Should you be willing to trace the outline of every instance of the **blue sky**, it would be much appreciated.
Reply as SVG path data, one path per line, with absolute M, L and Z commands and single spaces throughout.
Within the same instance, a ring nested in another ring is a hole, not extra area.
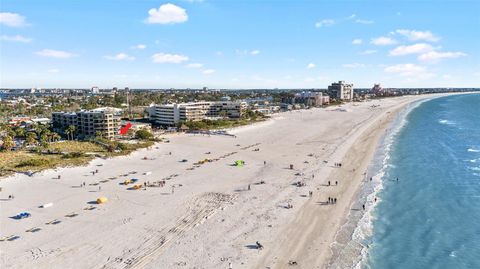
M 71 87 L 86 88 L 97 86 L 104 88 L 119 87 L 142 88 L 199 88 L 205 86 L 212 88 L 326 88 L 332 81 L 343 80 L 351 82 L 357 87 L 371 87 L 375 82 L 387 87 L 480 87 L 480 1 L 367 1 L 236 1 L 190 0 L 168 1 L 138 0 L 74 0 L 70 1 L 32 0 L 2 0 L 0 7 L 0 87 Z

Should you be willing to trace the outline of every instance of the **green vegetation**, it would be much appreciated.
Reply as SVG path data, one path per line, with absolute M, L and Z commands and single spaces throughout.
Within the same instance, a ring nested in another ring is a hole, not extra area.
M 136 138 L 143 140 L 147 140 L 153 138 L 153 134 L 150 132 L 146 130 L 140 129 L 142 130 L 138 130 L 135 134 Z
M 132 144 L 106 140 L 102 142 L 98 141 L 87 141 L 83 142 L 77 141 L 67 141 L 50 143 L 45 147 L 39 147 L 28 150 L 25 149 L 16 151 L 4 151 L 0 152 L 0 176 L 5 176 L 15 172 L 25 172 L 30 171 L 34 172 L 59 167 L 84 165 L 97 156 L 111 157 L 116 156 L 127 155 L 138 149 L 148 147 L 155 143 L 152 141 L 146 141 Z

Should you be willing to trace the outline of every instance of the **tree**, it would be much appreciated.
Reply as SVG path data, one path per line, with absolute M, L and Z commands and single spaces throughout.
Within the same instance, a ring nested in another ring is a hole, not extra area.
M 142 129 L 136 132 L 136 136 L 138 139 L 145 140 L 149 139 L 153 137 L 153 134 L 150 132 L 146 130 Z
M 95 137 L 96 139 L 100 139 L 104 137 L 104 133 L 101 131 L 96 131 L 95 133 Z
M 68 140 L 70 136 L 71 137 L 73 141 L 74 135 L 75 130 L 76 132 L 76 127 L 73 125 L 69 125 L 65 130 L 65 132 L 67 135 Z
M 226 110 L 222 110 L 219 112 L 219 116 L 223 118 L 227 118 L 228 116 L 228 112 Z
M 37 143 L 37 135 L 33 132 L 28 132 L 26 135 L 25 144 L 28 145 L 33 145 Z
M 51 135 L 52 141 L 57 141 L 61 138 L 59 134 L 55 132 L 54 131 Z
M 3 140 L 3 146 L 2 144 L 3 149 L 7 150 L 8 151 L 12 149 L 15 145 L 15 144 L 12 137 L 7 135 L 8 136 L 3 137 L 2 142 Z
M 16 137 L 25 137 L 26 131 L 25 133 L 25 129 L 21 127 L 18 127 L 15 129 Z
M 40 141 L 45 142 L 50 142 L 51 140 L 51 131 L 48 129 L 44 129 L 40 135 Z

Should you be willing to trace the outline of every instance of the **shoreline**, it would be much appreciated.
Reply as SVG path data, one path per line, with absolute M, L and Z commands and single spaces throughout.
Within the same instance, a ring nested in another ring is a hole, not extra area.
M 267 124 L 246 127 L 236 137 L 181 135 L 168 136 L 171 143 L 159 144 L 158 148 L 140 150 L 122 158 L 96 159 L 85 167 L 63 168 L 45 171 L 31 178 L 19 175 L 0 182 L 2 187 L 16 196 L 14 201 L 2 201 L 1 227 L 2 235 L 20 235 L 21 239 L 11 242 L 1 242 L 0 254 L 2 265 L 18 268 L 52 268 L 80 268 L 123 267 L 127 261 L 150 268 L 182 268 L 186 265 L 202 268 L 224 268 L 232 261 L 235 268 L 287 268 L 288 260 L 297 260 L 300 268 L 324 268 L 332 254 L 330 250 L 338 229 L 345 221 L 362 183 L 364 168 L 368 166 L 381 136 L 396 111 L 415 100 L 425 99 L 428 95 L 343 105 L 354 113 L 317 109 L 283 113 L 272 117 Z M 140 183 L 166 178 L 166 188 L 151 188 L 135 191 L 129 190 L 121 184 L 128 177 L 138 178 Z M 91 211 L 80 210 L 100 196 L 108 197 L 109 202 Z M 25 209 L 33 213 L 31 218 L 19 221 L 7 218 Z M 335 206 L 321 204 L 328 196 L 339 198 Z M 206 158 L 216 160 L 197 167 L 192 163 Z M 48 230 L 32 234 L 24 231 L 35 226 Z M 58 226 L 43 225 L 54 218 L 63 220 Z M 36 206 L 53 201 L 54 207 L 44 210 Z M 79 215 L 71 220 L 62 216 L 75 210 Z M 266 249 L 259 251 L 252 246 L 257 241 L 262 242 Z M 236 167 L 231 164 L 238 160 L 245 160 L 246 166 Z M 340 180 L 339 186 L 325 187 L 326 182 Z M 39 256 L 36 249 L 53 251 Z M 77 188 L 82 181 L 89 183 L 86 188 Z M 297 181 L 306 182 L 304 187 L 294 186 Z M 333 162 L 342 162 L 342 168 L 333 167 Z M 91 169 L 100 169 L 98 175 L 91 175 Z M 62 172 L 62 180 L 53 178 Z M 294 205 L 292 209 L 286 209 L 286 203 Z M 308 198 L 308 191 L 313 191 L 313 197 Z M 135 176 L 128 176 L 131 171 L 137 172 Z M 141 160 L 147 155 L 150 160 Z M 291 163 L 295 169 L 288 168 Z
M 387 167 L 391 152 L 391 148 L 394 143 L 397 136 L 408 123 L 407 118 L 411 112 L 423 104 L 432 100 L 462 93 L 455 93 L 451 94 L 441 94 L 431 97 L 415 100 L 398 109 L 397 114 L 387 127 L 384 134 L 379 140 L 374 153 L 366 169 L 366 174 L 365 179 L 351 203 L 352 207 L 360 207 L 365 203 L 367 210 L 363 213 L 357 214 L 353 211 L 349 212 L 344 223 L 339 228 L 336 233 L 335 238 L 331 245 L 332 251 L 333 252 L 329 260 L 325 263 L 327 268 L 362 268 L 368 258 L 368 251 L 370 239 L 373 235 L 373 230 L 374 213 L 377 205 L 381 200 L 375 200 L 377 195 L 383 191 L 385 170 Z M 373 177 L 372 184 L 368 184 L 368 178 Z M 466 94 L 472 94 L 476 92 L 463 93 Z
M 391 148 L 397 135 L 403 128 L 407 124 L 406 119 L 413 110 L 423 103 L 440 97 L 434 97 L 430 98 L 417 100 L 407 104 L 403 107 L 398 109 L 398 111 L 386 128 L 384 133 L 379 139 L 375 150 L 366 169 L 366 174 L 363 182 L 352 201 L 352 207 L 360 208 L 365 203 L 367 211 L 351 211 L 346 218 L 346 220 L 339 228 L 336 233 L 334 241 L 331 246 L 333 252 L 332 256 L 327 263 L 329 268 L 360 268 L 366 257 L 368 249 L 368 242 L 365 241 L 372 235 L 372 230 L 373 212 L 376 206 L 374 199 L 383 188 L 383 182 L 384 170 L 390 155 Z M 369 178 L 373 179 L 369 184 Z M 382 201 L 378 199 L 377 203 Z
M 436 94 L 434 95 L 418 96 L 395 106 L 395 108 L 384 111 L 382 115 L 361 130 L 360 135 L 352 141 L 347 149 L 343 149 L 342 164 L 353 170 L 338 169 L 332 171 L 327 177 L 332 178 L 353 177 L 354 181 L 348 182 L 354 186 L 345 188 L 333 195 L 341 194 L 342 198 L 339 203 L 341 209 L 329 213 L 323 218 L 315 217 L 312 224 L 312 216 L 317 211 L 315 202 L 311 201 L 307 202 L 298 213 L 295 222 L 282 232 L 284 238 L 301 238 L 302 241 L 283 240 L 280 244 L 283 249 L 277 249 L 273 254 L 269 253 L 267 258 L 263 257 L 260 263 L 256 268 L 263 268 L 275 259 L 274 268 L 288 268 L 288 261 L 298 261 L 298 265 L 305 264 L 319 268 L 329 268 L 333 258 L 332 246 L 336 241 L 336 237 L 340 229 L 348 220 L 350 210 L 362 210 L 354 207 L 358 196 L 366 179 L 367 170 L 374 157 L 382 137 L 389 128 L 399 113 L 407 106 L 416 102 L 423 102 L 451 94 Z M 324 200 L 327 195 L 323 194 L 319 196 Z M 326 227 L 325 222 L 331 225 Z M 324 240 L 318 243 L 318 239 Z M 312 248 L 320 252 L 312 251 Z M 301 268 L 312 268 L 301 266 Z M 330 246 L 325 249 L 325 245 Z

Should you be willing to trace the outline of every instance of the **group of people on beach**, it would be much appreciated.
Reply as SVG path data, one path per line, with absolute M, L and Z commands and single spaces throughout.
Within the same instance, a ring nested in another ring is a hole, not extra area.
M 331 186 L 331 181 L 328 181 L 328 186 Z M 339 185 L 338 184 L 338 181 L 335 181 L 335 186 Z
M 343 165 L 340 163 L 334 163 L 334 166 L 336 167 L 340 167 Z
M 327 204 L 336 204 L 337 200 L 337 199 L 338 198 L 328 197 Z

